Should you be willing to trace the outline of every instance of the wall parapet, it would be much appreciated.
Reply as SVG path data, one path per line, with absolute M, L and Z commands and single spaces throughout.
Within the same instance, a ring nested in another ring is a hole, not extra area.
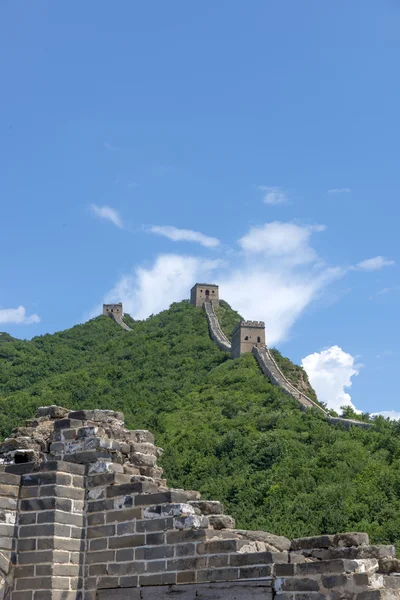
M 371 599 L 400 599 L 398 580 L 392 574 L 400 571 L 400 561 L 396 559 L 394 546 L 373 546 L 366 533 L 344 533 L 291 540 L 268 532 L 236 529 L 233 518 L 225 514 L 219 502 L 201 499 L 199 492 L 169 488 L 156 461 L 162 450 L 155 446 L 152 434 L 145 430 L 127 430 L 122 413 L 99 410 L 69 411 L 59 406 L 40 407 L 35 418 L 28 421 L 25 427 L 18 428 L 0 446 L 0 509 L 3 547 L 0 551 L 0 599 L 11 600 L 166 600 L 176 597 L 194 600 L 199 597 L 226 600 L 299 600 L 303 598 L 334 600 L 338 598 Z M 32 461 L 22 462 L 18 450 L 31 448 Z
M 220 326 L 219 321 L 213 307 L 213 304 L 210 302 L 205 302 L 204 307 L 206 314 L 209 326 L 210 337 L 216 344 L 220 350 L 227 352 L 231 352 L 231 344 L 229 340 L 222 330 Z

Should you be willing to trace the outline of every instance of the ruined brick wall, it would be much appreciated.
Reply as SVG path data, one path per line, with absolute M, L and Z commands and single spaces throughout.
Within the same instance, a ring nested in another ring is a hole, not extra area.
M 0 581 L 0 599 L 15 600 L 151 600 L 166 600 L 178 596 L 183 600 L 204 598 L 230 600 L 336 600 L 353 598 L 357 600 L 400 598 L 400 580 L 394 573 L 400 572 L 400 565 L 393 546 L 371 546 L 366 534 L 358 533 L 330 535 L 292 540 L 266 532 L 235 529 L 233 517 L 225 515 L 219 501 L 201 500 L 200 493 L 169 488 L 156 461 L 163 451 L 155 446 L 153 435 L 149 431 L 125 429 L 121 412 L 95 410 L 70 412 L 60 407 L 52 406 L 39 409 L 36 417 L 14 432 L 0 447 L 0 514 L 1 518 Z

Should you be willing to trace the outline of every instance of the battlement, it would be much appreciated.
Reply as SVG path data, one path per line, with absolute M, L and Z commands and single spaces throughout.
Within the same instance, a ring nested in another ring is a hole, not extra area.
M 154 436 L 147 430 L 129 430 L 124 427 L 124 414 L 110 410 L 83 410 L 73 411 L 55 405 L 39 408 L 34 418 L 15 430 L 0 446 L 0 597 L 4 600 L 170 600 L 177 597 L 187 600 L 202 598 L 253 600 L 282 600 L 354 598 L 360 600 L 400 600 L 397 579 L 390 574 L 400 572 L 400 561 L 396 559 L 394 546 L 372 546 L 366 533 L 344 533 L 292 540 L 269 532 L 235 529 L 234 518 L 224 514 L 220 501 L 201 500 L 199 492 L 168 488 L 156 461 L 163 451 L 154 445 Z
M 265 345 L 265 323 L 262 321 L 256 321 L 248 320 L 242 321 L 237 325 L 232 334 L 232 341 L 231 358 L 237 358 L 243 354 L 251 352 L 255 346 L 260 347 Z
M 103 315 L 108 316 L 116 315 L 117 316 L 123 316 L 123 306 L 121 302 L 120 303 L 108 304 L 103 304 Z
M 202 308 L 205 302 L 210 302 L 214 305 L 219 305 L 219 289 L 218 285 L 201 283 L 196 283 L 191 290 L 190 302 L 198 308 Z
M 236 332 L 242 327 L 260 329 L 265 328 L 265 322 L 261 321 L 257 321 L 245 320 L 246 321 L 241 321 L 234 329 L 232 333 L 234 334 Z

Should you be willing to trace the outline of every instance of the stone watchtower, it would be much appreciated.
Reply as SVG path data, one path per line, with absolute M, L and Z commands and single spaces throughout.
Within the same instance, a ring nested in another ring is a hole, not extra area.
M 219 305 L 219 289 L 218 285 L 212 284 L 200 283 L 196 283 L 191 290 L 191 295 L 190 302 L 198 308 L 202 308 L 205 302 L 210 302 L 214 305 Z
M 113 315 L 121 317 L 123 316 L 123 307 L 121 302 L 117 304 L 103 304 L 103 315 L 107 316 L 111 316 Z
M 231 358 L 239 358 L 244 353 L 252 352 L 252 348 L 255 346 L 261 346 L 265 345 L 265 323 L 261 321 L 242 321 L 235 328 L 232 335 L 232 341 Z

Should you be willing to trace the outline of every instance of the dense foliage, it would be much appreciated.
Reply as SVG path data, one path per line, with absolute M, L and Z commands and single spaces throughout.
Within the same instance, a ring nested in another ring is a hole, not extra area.
M 272 348 L 271 353 L 277 365 L 288 381 L 295 385 L 299 389 L 309 397 L 315 401 L 317 401 L 317 397 L 310 383 L 306 372 L 302 367 L 293 363 L 287 358 L 282 355 L 276 348 Z
M 107 408 L 125 411 L 127 426 L 152 430 L 165 452 L 162 462 L 170 485 L 200 490 L 204 496 L 222 500 L 228 512 L 236 516 L 238 527 L 263 529 L 290 537 L 348 530 L 368 531 L 375 542 L 400 544 L 400 425 L 378 418 L 370 431 L 352 427 L 351 431 L 329 425 L 317 411 L 302 412 L 298 404 L 269 383 L 250 354 L 233 361 L 210 341 L 205 314 L 185 301 L 145 321 L 125 320 L 134 331 L 126 332 L 108 317 L 99 317 L 69 330 L 36 338 L 29 342 L 11 340 L 0 345 L 0 433 L 4 436 L 34 413 L 37 406 L 55 403 L 72 408 Z
M 228 303 L 224 300 L 220 300 L 219 305 L 214 307 L 215 312 L 218 318 L 219 323 L 223 331 L 230 341 L 232 338 L 232 333 L 235 328 L 243 318 L 239 313 L 232 309 Z

